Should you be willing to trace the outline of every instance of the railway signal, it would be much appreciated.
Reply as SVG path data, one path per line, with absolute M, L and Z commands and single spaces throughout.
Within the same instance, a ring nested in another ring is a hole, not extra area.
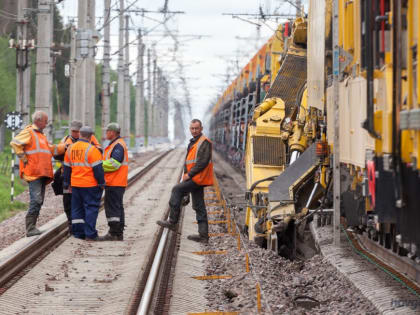
M 21 128 L 23 123 L 22 115 L 20 112 L 14 111 L 6 114 L 6 119 L 4 120 L 6 127 L 12 131 L 12 140 L 15 136 L 15 131 Z M 13 203 L 14 199 L 14 178 L 15 158 L 15 154 L 13 148 L 11 148 L 12 155 L 11 164 L 11 200 Z

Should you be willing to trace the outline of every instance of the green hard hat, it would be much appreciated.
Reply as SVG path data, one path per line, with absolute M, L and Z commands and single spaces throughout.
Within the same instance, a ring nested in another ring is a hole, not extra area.
M 109 123 L 106 128 L 107 131 L 113 131 L 120 132 L 120 127 L 118 123 L 112 122 L 113 123 Z

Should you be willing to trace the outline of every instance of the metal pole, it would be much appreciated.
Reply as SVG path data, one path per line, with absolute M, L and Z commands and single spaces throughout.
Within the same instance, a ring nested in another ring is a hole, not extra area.
M 106 141 L 105 140 L 106 132 L 106 127 L 110 121 L 110 22 L 109 24 L 111 14 L 110 7 L 111 0 L 104 0 L 104 44 L 103 65 L 102 72 L 103 70 L 102 100 L 102 142 Z
M 334 0 L 333 3 L 333 93 L 334 115 L 334 130 L 333 153 L 333 179 L 334 211 L 334 218 L 333 233 L 334 245 L 338 246 L 340 243 L 340 201 L 341 196 L 340 185 L 340 163 L 339 126 L 339 43 L 338 28 L 339 0 Z
M 146 137 L 149 142 L 152 133 L 153 124 L 152 119 L 152 89 L 151 82 L 152 84 L 151 75 L 151 54 L 150 47 L 147 51 L 147 76 L 148 98 L 148 102 L 147 113 L 148 111 L 147 120 L 147 133 Z
M 47 113 L 50 121 L 45 131 L 50 140 L 52 139 L 52 122 L 53 118 L 52 103 L 52 82 L 51 63 L 52 27 L 52 2 L 49 0 L 39 0 L 38 5 L 37 45 L 36 72 L 35 110 L 41 110 Z
M 27 37 L 27 25 L 28 21 L 24 15 L 24 8 L 28 8 L 28 0 L 18 0 L 17 5 L 17 20 L 16 43 L 16 52 L 17 56 L 16 61 L 16 81 L 16 111 L 17 111 L 23 114 L 23 123 L 25 126 L 29 124 L 30 104 L 30 69 L 31 59 L 29 55 L 29 40 Z
M 164 137 L 167 138 L 168 138 L 168 126 L 169 108 L 169 84 L 166 78 L 164 78 L 164 105 L 165 103 L 164 112 Z
M 144 90 L 144 82 L 143 65 L 144 45 L 142 42 L 142 34 L 140 28 L 138 31 L 138 59 L 137 70 L 136 103 L 135 128 L 136 142 L 136 146 L 141 145 L 143 140 L 146 133 L 145 123 Z
M 124 0 L 120 0 L 119 24 L 119 39 L 118 62 L 118 84 L 117 107 L 117 121 L 121 128 L 123 128 L 124 122 L 124 99 L 125 101 L 124 94 L 125 90 L 124 85 L 124 69 L 123 52 L 124 39 L 123 35 L 124 27 L 124 15 L 123 17 L 124 9 Z
M 70 69 L 70 84 L 69 107 L 69 117 L 70 115 L 69 123 L 69 125 L 72 120 L 75 120 L 77 116 L 76 111 L 76 93 L 75 95 L 76 89 L 76 73 L 77 69 L 76 60 L 76 33 L 74 25 L 72 25 L 71 28 L 71 40 L 70 59 L 69 63 Z
M 131 83 L 129 71 L 129 66 L 130 62 L 129 55 L 129 15 L 126 15 L 125 18 L 125 69 L 124 74 L 125 88 L 124 97 L 125 95 L 124 118 L 124 127 L 125 131 L 123 136 L 126 137 L 126 142 L 129 147 L 131 146 L 130 143 L 131 121 L 130 117 L 131 117 L 130 113 L 131 89 Z
M 95 39 L 91 37 L 89 48 L 89 55 L 86 61 L 86 76 L 87 84 L 85 88 L 86 90 L 87 88 L 86 95 L 88 98 L 86 101 L 86 116 L 85 120 L 86 124 L 90 126 L 95 130 L 96 122 L 95 106 L 96 102 L 96 86 L 95 82 L 96 76 L 96 66 L 94 57 L 94 53 Z M 91 30 L 91 34 L 94 34 L 96 26 L 95 11 L 95 0 L 88 0 L 87 9 L 87 13 L 86 28 Z
M 15 153 L 13 147 L 11 149 L 12 154 L 11 167 L 11 202 L 15 201 L 14 200 L 14 177 L 15 159 Z M 12 134 L 12 139 L 16 138 L 15 137 L 15 132 L 13 129 Z
M 157 99 L 156 101 L 157 95 L 157 60 L 156 53 L 154 50 L 152 77 L 152 103 L 151 101 L 152 107 L 152 113 L 151 111 L 152 117 L 151 121 L 152 123 L 152 131 L 151 135 L 152 137 L 156 137 L 157 136 L 156 131 L 157 127 L 156 124 L 157 104 Z
M 75 101 L 71 103 L 74 106 L 73 111 L 74 117 L 73 115 L 72 119 L 76 119 L 81 121 L 85 124 L 87 123 L 85 114 L 87 111 L 88 95 L 86 87 L 87 85 L 87 58 L 81 58 L 80 56 L 76 56 L 75 82 L 74 91 Z M 77 27 L 78 31 L 86 30 L 87 26 L 87 19 L 88 1 L 84 0 L 78 0 L 78 22 Z

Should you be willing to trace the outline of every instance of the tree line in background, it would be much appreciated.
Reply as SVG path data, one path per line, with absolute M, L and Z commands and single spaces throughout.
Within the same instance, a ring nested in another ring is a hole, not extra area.
M 54 62 L 53 81 L 53 91 L 52 95 L 54 116 L 52 120 L 55 128 L 68 125 L 70 85 L 70 79 L 65 76 L 65 65 L 69 63 L 70 55 L 71 25 L 64 25 L 62 16 L 54 4 L 54 18 L 53 51 L 60 51 L 60 54 L 55 54 Z M 0 152 L 4 150 L 5 146 L 11 139 L 11 132 L 5 129 L 4 122 L 6 113 L 15 110 L 16 98 L 16 50 L 9 48 L 9 39 L 14 38 L 16 31 L 16 23 L 9 28 L 10 33 L 0 35 L 0 85 L 1 89 L 0 94 Z M 101 125 L 101 120 L 102 109 L 101 100 L 102 76 L 102 64 L 97 64 L 96 67 L 96 125 Z M 34 110 L 35 98 L 36 49 L 31 52 L 31 98 L 30 96 L 31 114 Z M 111 95 L 110 121 L 116 121 L 117 101 L 117 93 Z M 29 29 L 29 33 L 34 38 L 36 44 L 36 32 L 37 18 L 35 13 L 31 13 Z M 131 112 L 135 113 L 135 88 L 131 82 Z M 117 81 L 118 75 L 116 71 L 111 69 L 111 81 Z M 134 129 L 134 119 L 135 115 L 131 115 L 131 125 Z M 0 3 L 0 9 L 6 10 L 5 5 Z M 37 0 L 32 3 L 33 7 L 37 8 Z

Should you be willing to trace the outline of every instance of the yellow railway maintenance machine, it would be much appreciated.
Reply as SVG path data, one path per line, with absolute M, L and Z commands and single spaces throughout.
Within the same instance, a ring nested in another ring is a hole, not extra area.
M 245 157 L 247 188 L 246 200 L 248 204 L 247 209 L 245 226 L 250 239 L 263 246 L 274 250 L 284 257 L 294 258 L 295 254 L 296 231 L 295 222 L 308 213 L 308 208 L 323 189 L 317 189 L 319 181 L 326 179 L 314 176 L 322 161 L 316 156 L 316 141 L 322 137 L 319 126 L 322 119 L 322 111 L 308 105 L 307 85 L 307 20 L 303 18 L 298 18 L 294 21 L 291 36 L 281 43 L 280 51 L 271 52 L 279 63 L 279 67 L 264 101 L 255 108 L 251 122 L 248 126 L 247 144 Z
M 419 263 L 420 234 L 418 228 L 420 221 L 420 179 L 419 175 L 420 161 L 420 106 L 418 96 L 420 92 L 420 66 L 418 62 L 418 47 L 420 36 L 420 2 L 413 0 L 402 1 L 392 0 L 360 0 L 356 1 L 340 1 L 339 14 L 339 39 L 342 56 L 350 61 L 341 69 L 340 96 L 340 157 L 342 177 L 341 189 L 342 193 L 342 204 L 341 211 L 348 224 L 361 232 L 367 232 L 369 237 L 400 255 L 407 255 Z M 333 129 L 332 104 L 328 102 L 328 138 L 331 143 L 334 133 Z M 331 94 L 328 87 L 327 94 Z

